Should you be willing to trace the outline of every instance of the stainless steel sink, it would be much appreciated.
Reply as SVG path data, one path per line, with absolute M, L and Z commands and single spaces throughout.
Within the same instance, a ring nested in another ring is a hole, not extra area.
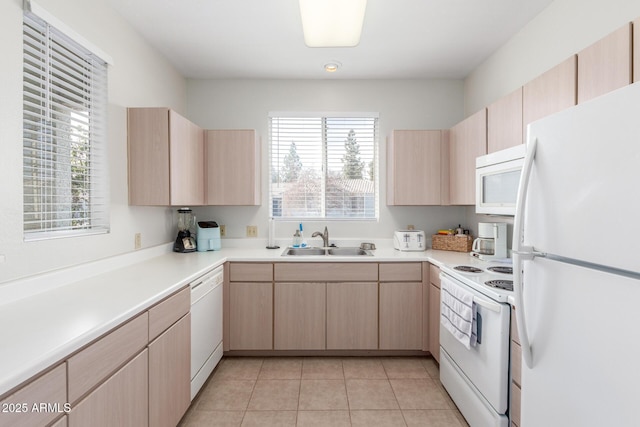
M 358 247 L 322 248 L 317 247 L 301 248 L 293 248 L 289 247 L 283 251 L 282 256 L 370 256 L 374 255 L 370 251 L 362 249 Z
M 282 256 L 303 256 L 322 255 L 322 256 L 326 255 L 326 250 L 323 248 L 310 247 L 308 248 L 288 248 L 283 252 Z
M 343 256 L 372 256 L 372 252 L 356 247 L 343 247 L 339 248 L 332 248 L 328 249 L 328 255 Z

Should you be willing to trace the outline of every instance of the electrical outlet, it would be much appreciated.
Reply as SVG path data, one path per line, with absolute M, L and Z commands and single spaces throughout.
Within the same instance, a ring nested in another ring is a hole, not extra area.
M 246 229 L 246 236 L 249 237 L 257 237 L 257 226 L 253 225 L 254 226 L 247 226 Z
M 134 239 L 134 250 L 141 249 L 142 245 L 141 237 L 141 233 L 136 233 Z
M 410 225 L 407 225 L 407 230 L 414 230 L 415 228 L 416 227 L 412 224 L 408 224 Z
M 224 225 L 219 225 L 220 232 L 220 236 L 223 237 L 227 236 L 226 235 L 226 226 Z

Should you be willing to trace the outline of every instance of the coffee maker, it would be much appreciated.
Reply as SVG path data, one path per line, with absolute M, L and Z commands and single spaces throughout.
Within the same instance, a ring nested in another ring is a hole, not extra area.
M 478 236 L 473 242 L 471 255 L 481 260 L 502 259 L 507 257 L 507 223 L 478 223 Z
M 183 253 L 190 252 L 194 252 L 196 249 L 196 244 L 194 227 L 195 225 L 195 218 L 192 213 L 192 210 L 188 208 L 180 208 L 178 211 L 178 234 L 174 246 L 174 251 Z

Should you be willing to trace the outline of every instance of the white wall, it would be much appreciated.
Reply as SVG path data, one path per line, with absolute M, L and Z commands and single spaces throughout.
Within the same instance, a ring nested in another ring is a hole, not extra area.
M 555 0 L 535 18 L 466 78 L 465 83 L 465 114 L 469 115 L 521 86 L 576 53 L 629 22 L 640 16 L 640 0 Z
M 464 220 L 464 207 L 386 207 L 386 138 L 392 129 L 446 129 L 463 118 L 462 90 L 463 86 L 461 80 L 328 80 L 189 80 L 187 84 L 188 117 L 203 128 L 255 128 L 262 139 L 262 205 L 258 207 L 211 207 L 193 209 L 199 219 L 215 220 L 227 227 L 227 236 L 240 238 L 245 236 L 245 225 L 258 225 L 258 237 L 267 237 L 269 208 L 268 197 L 268 112 L 273 111 L 355 111 L 378 112 L 380 116 L 380 222 L 338 221 L 304 222 L 307 235 L 328 225 L 331 238 L 391 238 L 393 230 L 412 224 L 429 234 L 442 227 L 455 227 Z M 292 237 L 296 225 L 294 222 L 276 223 L 276 238 Z
M 516 89 L 554 66 L 629 22 L 640 16 L 640 0 L 555 0 L 510 40 L 486 60 L 465 79 L 465 116 L 470 115 Z M 473 225 L 479 222 L 508 222 L 509 246 L 511 248 L 512 218 L 476 215 L 473 207 L 467 207 L 466 212 L 466 222 L 471 225 L 472 230 L 478 229 Z
M 168 208 L 138 208 L 127 206 L 126 106 L 169 106 L 183 113 L 186 109 L 186 81 L 168 62 L 147 45 L 111 7 L 108 0 L 36 0 L 38 4 L 74 31 L 112 57 L 114 64 L 109 67 L 108 133 L 110 172 L 111 214 L 111 232 L 106 235 L 24 243 L 22 230 L 22 0 L 3 0 L 0 4 L 0 50 L 2 57 L 0 64 L 0 252 L 6 260 L 0 264 L 0 282 L 128 252 L 134 250 L 134 233 L 141 232 L 144 248 L 170 241 L 174 233 L 173 214 Z

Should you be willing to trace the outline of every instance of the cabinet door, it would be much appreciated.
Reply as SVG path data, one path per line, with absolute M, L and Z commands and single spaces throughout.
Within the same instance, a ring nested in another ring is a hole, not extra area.
M 254 130 L 207 130 L 206 135 L 205 148 L 206 162 L 206 205 L 260 205 L 261 201 L 260 166 L 260 147 Z
M 632 83 L 632 70 L 631 57 L 632 51 L 631 38 L 632 24 L 629 23 L 578 53 L 578 104 Z
M 273 286 L 271 282 L 230 282 L 229 319 L 229 350 L 268 350 L 273 349 Z
M 166 206 L 170 205 L 169 149 L 169 110 L 165 108 L 129 108 L 127 112 L 128 118 L 127 131 L 128 145 L 128 171 L 129 205 L 151 205 Z
M 487 107 L 487 152 L 491 153 L 515 146 L 523 143 L 523 118 L 522 87 L 493 103 Z
M 171 205 L 190 206 L 204 204 L 204 131 L 200 128 L 175 112 L 170 110 L 169 117 L 170 180 L 170 197 Z
M 380 283 L 379 326 L 379 348 L 386 350 L 421 350 L 422 346 L 422 282 L 386 282 Z
M 378 349 L 378 282 L 337 282 L 339 283 L 327 283 L 327 349 L 354 350 Z
M 436 361 L 440 362 L 439 353 L 439 338 L 440 316 L 440 289 L 432 283 L 429 286 L 429 350 Z
M 275 283 L 274 294 L 274 350 L 314 350 L 325 349 L 326 345 L 326 284 L 314 282 L 293 282 L 289 283 Z
M 136 427 L 149 425 L 148 412 L 148 351 L 146 349 L 137 356 L 91 393 L 71 410 L 68 421 L 70 427 L 111 427 L 115 426 L 128 427 Z
M 128 116 L 128 162 L 129 204 L 134 205 L 168 206 L 173 205 L 202 205 L 204 201 L 204 131 L 175 112 L 165 108 L 129 108 L 127 112 Z
M 191 338 L 190 314 L 187 314 L 163 333 L 149 345 L 149 426 L 172 427 L 176 426 L 190 405 L 190 356 Z
M 440 205 L 442 200 L 441 195 L 441 179 L 442 173 L 441 162 L 443 146 L 442 148 L 441 130 L 394 130 L 391 138 L 388 142 L 387 173 L 387 205 Z
M 453 127 L 450 131 L 449 138 L 449 173 L 450 197 L 449 204 L 454 205 L 475 205 L 475 181 L 476 157 L 486 154 L 486 134 L 487 130 L 486 109 L 483 109 Z
M 577 56 L 573 55 L 561 63 L 537 77 L 523 86 L 523 127 L 524 139 L 526 142 L 526 128 L 529 123 L 576 105 L 577 95 Z

